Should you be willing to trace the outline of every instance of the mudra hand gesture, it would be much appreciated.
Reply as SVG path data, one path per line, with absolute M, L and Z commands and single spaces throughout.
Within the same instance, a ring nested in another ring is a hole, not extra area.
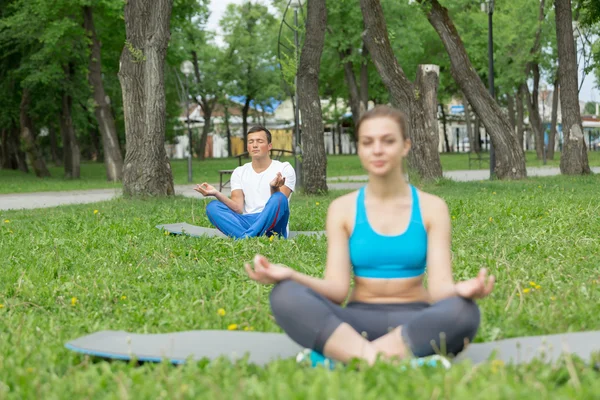
M 278 172 L 276 177 L 270 182 L 270 186 L 273 188 L 278 188 L 284 185 L 285 183 L 285 179 L 280 172 Z
M 283 265 L 270 263 L 263 255 L 256 255 L 253 260 L 254 270 L 247 262 L 245 265 L 246 272 L 251 279 L 257 282 L 268 285 L 269 284 L 274 284 L 287 279 L 291 278 L 293 270 Z
M 193 189 L 196 191 L 200 193 L 205 196 L 215 196 L 218 192 L 215 187 L 205 182 L 203 183 L 198 185 Z
M 479 272 L 478 276 L 469 280 L 459 282 L 455 284 L 455 289 L 458 295 L 464 298 L 473 299 L 480 299 L 489 295 L 493 289 L 495 278 L 492 274 L 486 282 L 487 274 L 487 270 L 483 267 Z

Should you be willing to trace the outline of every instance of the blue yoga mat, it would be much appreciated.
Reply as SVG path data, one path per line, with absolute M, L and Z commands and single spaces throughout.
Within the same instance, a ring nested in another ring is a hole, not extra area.
M 139 361 L 158 362 L 165 360 L 178 365 L 189 359 L 195 361 L 203 359 L 215 360 L 222 357 L 235 361 L 247 356 L 249 363 L 264 365 L 274 360 L 294 358 L 303 349 L 284 334 L 246 331 L 200 330 L 158 334 L 138 334 L 121 331 L 106 330 L 94 333 L 78 338 L 67 343 L 65 347 L 76 352 L 108 359 L 127 360 L 135 359 Z M 494 359 L 501 360 L 508 364 L 528 363 L 536 359 L 549 363 L 557 361 L 563 354 L 575 355 L 586 361 L 592 361 L 592 353 L 600 351 L 600 331 L 585 332 L 515 338 L 486 343 L 472 344 L 457 357 L 453 359 L 454 363 L 468 360 L 475 364 Z

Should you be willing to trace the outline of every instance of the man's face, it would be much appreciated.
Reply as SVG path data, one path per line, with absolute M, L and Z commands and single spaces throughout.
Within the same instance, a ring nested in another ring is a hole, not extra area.
M 267 156 L 273 145 L 267 141 L 267 136 L 265 131 L 259 131 L 248 134 L 247 147 L 248 152 L 252 158 L 261 158 Z

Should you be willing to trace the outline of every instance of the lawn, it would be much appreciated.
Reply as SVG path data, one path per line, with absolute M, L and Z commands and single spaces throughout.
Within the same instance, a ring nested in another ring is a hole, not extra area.
M 15 193 L 93 189 L 108 188 L 118 188 L 122 185 L 106 182 L 105 164 L 99 163 L 86 162 L 81 165 L 81 178 L 77 180 L 67 180 L 63 178 L 63 169 L 58 167 L 50 167 L 51 178 L 42 179 L 36 178 L 33 173 L 25 174 L 18 171 L 6 170 L 0 170 L 0 194 Z M 203 161 L 193 160 L 193 183 L 199 183 L 205 181 L 213 183 L 219 182 L 218 170 L 234 168 L 238 163 L 237 157 L 227 159 L 210 159 Z M 357 155 L 328 155 L 327 177 L 333 177 L 363 175 L 365 174 Z M 441 160 L 444 171 L 469 169 L 468 155 L 464 153 L 441 154 Z M 187 160 L 171 160 L 175 184 L 188 185 Z M 542 161 L 536 159 L 535 153 L 527 152 L 527 165 L 533 167 L 543 166 Z M 600 166 L 600 152 L 588 152 L 590 166 Z M 556 159 L 548 161 L 547 166 L 559 167 L 559 154 Z M 481 168 L 489 170 L 489 163 L 483 162 Z M 480 168 L 477 163 L 472 163 L 472 169 Z M 293 159 L 288 158 L 283 160 L 293 163 Z
M 318 398 L 380 399 L 389 398 L 515 399 L 530 396 L 555 399 L 594 398 L 600 391 L 600 373 L 576 360 L 574 367 L 534 364 L 517 367 L 489 363 L 474 368 L 468 364 L 455 365 L 448 371 L 422 369 L 403 371 L 385 364 L 359 370 L 342 368 L 334 371 L 297 366 L 294 360 L 277 361 L 262 369 L 245 363 L 199 362 L 177 367 L 166 364 L 132 364 L 91 359 L 65 349 L 64 342 L 99 330 L 110 329 L 137 332 L 168 332 L 198 329 L 226 329 L 232 324 L 257 331 L 280 331 L 270 314 L 267 288 L 248 280 L 241 266 L 259 252 L 311 275 L 320 276 L 325 261 L 326 240 L 305 236 L 290 241 L 261 238 L 242 241 L 166 236 L 153 227 L 157 224 L 183 221 L 208 226 L 203 201 L 180 197 L 172 199 L 134 200 L 119 199 L 102 203 L 35 210 L 0 211 L 0 393 L 0 398 L 22 399 L 95 398 L 200 398 L 204 399 L 245 398 L 259 399 Z M 445 181 L 422 188 L 445 198 L 452 213 L 454 274 L 456 279 L 470 278 L 484 265 L 499 278 L 492 296 L 480 302 L 483 322 L 475 341 L 486 341 L 518 336 L 600 329 L 600 273 L 597 260 L 600 253 L 600 203 L 598 199 L 599 176 L 538 178 L 519 182 L 456 183 Z M 333 192 L 323 197 L 293 196 L 291 227 L 298 230 L 322 230 L 328 203 L 342 192 Z

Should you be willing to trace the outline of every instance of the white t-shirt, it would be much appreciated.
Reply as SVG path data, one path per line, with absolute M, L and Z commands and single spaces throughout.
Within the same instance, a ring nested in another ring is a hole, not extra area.
M 231 191 L 241 189 L 244 194 L 244 214 L 260 213 L 264 208 L 271 195 L 270 183 L 276 176 L 279 171 L 285 179 L 284 185 L 293 191 L 295 187 L 296 179 L 295 171 L 289 162 L 282 162 L 275 160 L 271 160 L 271 165 L 264 171 L 260 173 L 255 172 L 251 162 L 236 168 L 233 173 L 231 179 Z

